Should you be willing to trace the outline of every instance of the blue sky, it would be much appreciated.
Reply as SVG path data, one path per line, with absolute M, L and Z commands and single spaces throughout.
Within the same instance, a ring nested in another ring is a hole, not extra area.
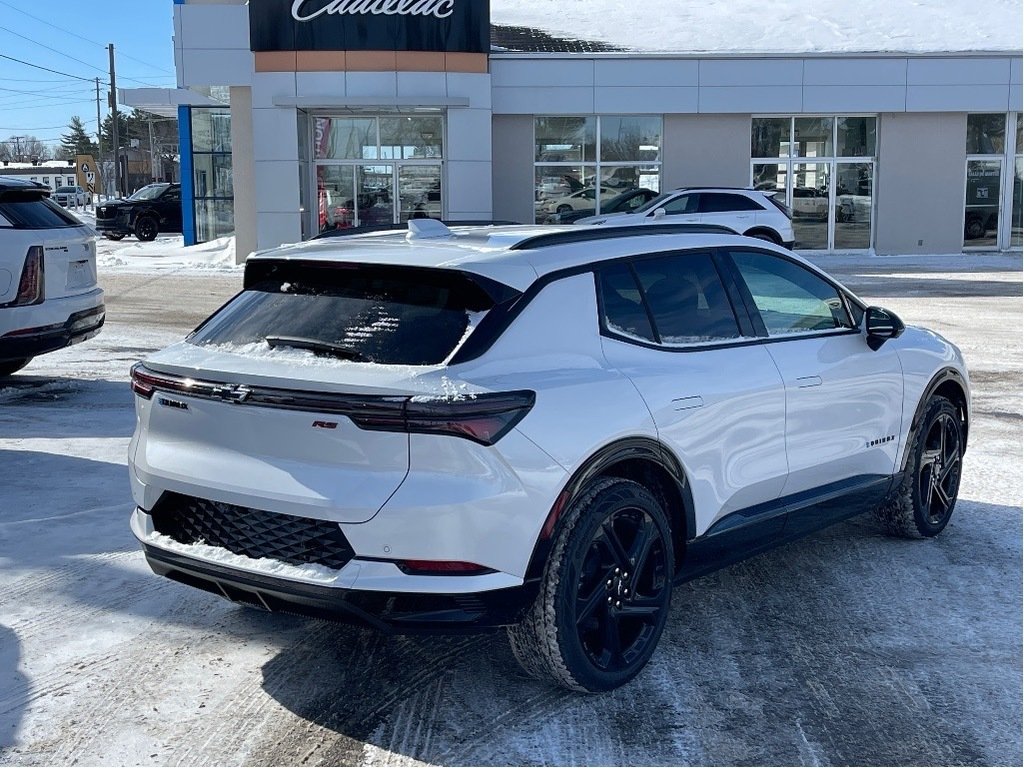
M 64 73 L 56 74 L 0 58 L 0 142 L 13 135 L 33 135 L 49 144 L 58 142 L 73 114 L 81 117 L 90 133 L 96 132 L 95 77 L 101 77 L 101 111 L 107 115 L 105 88 L 108 67 L 107 42 L 115 45 L 118 88 L 140 87 L 144 84 L 165 87 L 174 86 L 172 0 L 0 0 L 0 54 Z M 68 74 L 91 81 L 73 80 Z

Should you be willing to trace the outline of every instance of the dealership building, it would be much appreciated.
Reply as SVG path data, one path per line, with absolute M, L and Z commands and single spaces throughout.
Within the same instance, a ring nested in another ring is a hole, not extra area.
M 122 103 L 179 117 L 186 241 L 193 244 L 236 232 L 238 254 L 304 239 L 326 229 L 381 227 L 428 215 L 450 221 L 543 222 L 559 210 L 594 209 L 635 187 L 656 192 L 690 186 L 752 187 L 772 191 L 793 210 L 798 249 L 906 254 L 1021 248 L 1022 132 L 1022 60 L 1020 50 L 892 53 L 699 53 L 633 51 L 602 41 L 568 38 L 526 27 L 493 25 L 487 0 L 245 0 L 174 0 L 174 45 L 178 88 L 122 90 Z

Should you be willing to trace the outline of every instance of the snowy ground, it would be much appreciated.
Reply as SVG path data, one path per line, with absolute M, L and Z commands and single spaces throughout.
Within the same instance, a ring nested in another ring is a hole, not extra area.
M 109 312 L 108 328 L 94 341 L 38 359 L 0 392 L 0 764 L 483 764 L 1021 764 L 1022 310 L 1020 257 L 864 258 L 829 256 L 818 260 L 867 298 L 942 332 L 962 347 L 972 370 L 975 412 L 960 501 L 948 530 L 936 541 L 906 542 L 881 537 L 869 518 L 857 519 L 679 588 L 668 628 L 653 662 L 634 685 L 602 697 L 578 697 L 524 678 L 501 636 L 391 638 L 325 623 L 255 612 L 151 575 L 127 528 L 130 501 L 124 461 L 133 420 L 126 373 L 131 362 L 179 337 L 239 288 L 240 274 L 183 268 L 134 272 L 126 265 L 104 270 Z

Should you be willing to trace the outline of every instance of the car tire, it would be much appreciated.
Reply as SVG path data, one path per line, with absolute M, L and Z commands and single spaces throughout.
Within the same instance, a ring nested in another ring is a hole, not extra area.
M 27 358 L 14 360 L 0 361 L 0 377 L 4 377 L 9 376 L 22 369 L 29 364 L 33 358 Z
M 965 223 L 965 230 L 964 235 L 966 240 L 972 240 L 984 238 L 986 232 L 984 221 L 981 216 L 974 215 L 968 218 Z
M 108 239 L 114 241 L 119 241 L 123 240 L 126 235 L 120 233 L 116 234 L 112 233 L 106 233 L 105 236 Z
M 563 204 L 557 207 L 556 212 L 558 214 L 562 214 L 570 212 L 574 209 L 569 205 Z
M 157 220 L 151 216 L 144 216 L 137 221 L 134 228 L 134 232 L 139 241 L 148 242 L 155 240 L 159 232 L 159 228 Z
M 890 535 L 903 538 L 928 538 L 936 536 L 946 527 L 956 503 L 962 471 L 963 437 L 959 411 L 946 397 L 936 396 L 929 401 L 919 430 L 912 445 L 907 468 L 900 483 L 875 510 L 875 515 L 885 531 Z
M 636 676 L 650 660 L 666 622 L 671 597 L 674 568 L 671 528 L 664 508 L 646 488 L 630 480 L 611 478 L 598 481 L 569 506 L 560 522 L 541 581 L 539 594 L 520 623 L 507 629 L 513 653 L 524 670 L 532 676 L 578 692 L 603 692 L 622 686 Z

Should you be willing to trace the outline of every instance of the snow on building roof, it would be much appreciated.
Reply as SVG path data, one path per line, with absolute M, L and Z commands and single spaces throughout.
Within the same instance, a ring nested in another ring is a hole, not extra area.
M 603 43 L 633 51 L 684 53 L 759 54 L 857 53 L 876 52 L 926 53 L 989 51 L 1019 51 L 1022 47 L 1022 0 L 860 0 L 856 2 L 792 0 L 646 0 L 638 5 L 615 0 L 492 0 L 492 22 L 496 25 L 541 30 L 556 38 Z

